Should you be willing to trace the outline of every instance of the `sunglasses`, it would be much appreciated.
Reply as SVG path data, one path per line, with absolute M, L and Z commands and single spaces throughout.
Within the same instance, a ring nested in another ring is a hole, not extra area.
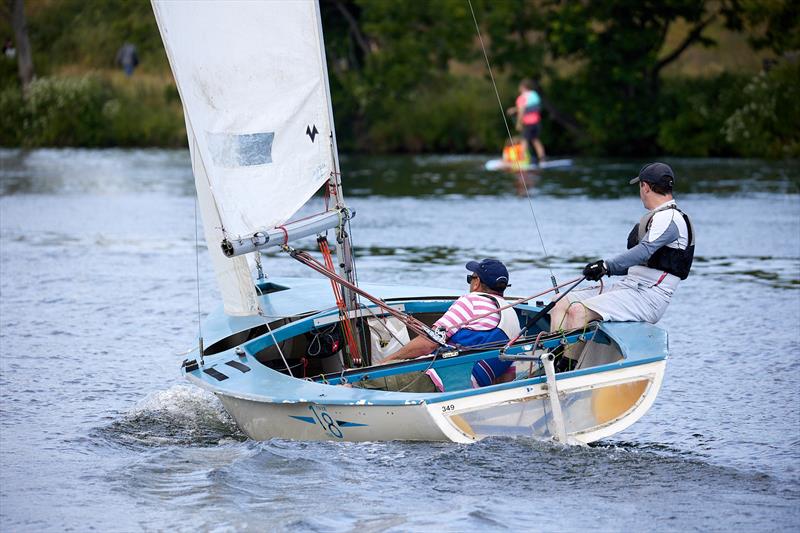
M 469 284 L 471 284 L 473 279 L 476 279 L 477 277 L 476 275 L 472 274 L 468 274 L 466 277 L 468 285 Z

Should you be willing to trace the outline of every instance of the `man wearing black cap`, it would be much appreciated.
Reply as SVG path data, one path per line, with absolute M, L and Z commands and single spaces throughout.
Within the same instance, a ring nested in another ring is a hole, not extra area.
M 473 260 L 466 264 L 470 292 L 456 300 L 447 311 L 433 326 L 444 330 L 449 343 L 466 347 L 495 342 L 504 342 L 516 336 L 520 331 L 520 323 L 516 312 L 511 308 L 498 311 L 508 303 L 503 299 L 504 291 L 508 285 L 509 273 L 504 264 L 497 259 L 485 259 L 479 262 Z M 495 358 L 476 363 L 472 373 L 473 385 L 477 387 L 514 379 L 512 364 Z M 382 363 L 414 358 L 433 352 L 439 346 L 427 337 L 417 336 L 401 349 L 385 358 Z M 435 373 L 429 373 L 437 388 L 443 391 L 443 386 Z
M 597 289 L 572 292 L 555 306 L 551 313 L 551 331 L 582 327 L 590 320 L 657 322 L 663 314 L 680 280 L 686 279 L 692 265 L 694 250 L 694 231 L 690 218 L 678 208 L 672 195 L 675 178 L 672 169 L 666 164 L 657 162 L 645 165 L 629 184 L 638 184 L 640 197 L 645 208 L 649 210 L 629 234 L 627 244 L 628 250 L 611 259 L 593 261 L 584 268 L 583 273 L 588 280 L 597 281 L 605 275 L 625 276 L 607 291 L 599 295 Z M 579 302 L 583 305 L 572 305 Z

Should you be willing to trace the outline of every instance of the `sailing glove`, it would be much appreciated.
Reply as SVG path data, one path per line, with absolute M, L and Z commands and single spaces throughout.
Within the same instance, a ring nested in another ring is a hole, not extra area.
M 598 260 L 588 264 L 584 268 L 582 272 L 586 279 L 592 281 L 599 281 L 602 277 L 608 273 L 608 271 L 603 260 Z

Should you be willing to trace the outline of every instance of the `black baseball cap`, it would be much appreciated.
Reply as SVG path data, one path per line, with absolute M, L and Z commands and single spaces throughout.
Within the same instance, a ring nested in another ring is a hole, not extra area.
M 500 261 L 496 259 L 485 259 L 479 262 L 475 261 L 471 261 L 466 264 L 466 269 L 477 274 L 480 279 L 485 285 L 494 290 L 502 290 L 508 286 L 509 274 L 505 265 Z
M 662 188 L 671 189 L 673 188 L 675 178 L 672 170 L 670 166 L 664 163 L 658 162 L 645 164 L 640 170 L 638 176 L 630 180 L 629 184 L 635 184 L 640 182 L 640 181 L 661 186 Z

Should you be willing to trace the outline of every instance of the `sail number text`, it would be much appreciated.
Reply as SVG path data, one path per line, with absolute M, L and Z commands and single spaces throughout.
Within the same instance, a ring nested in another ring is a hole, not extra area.
M 327 411 L 325 407 L 317 407 L 310 404 L 309 408 L 314 415 L 315 419 L 326 433 L 336 438 L 343 439 L 343 434 L 341 429 L 337 422 L 335 421 Z

